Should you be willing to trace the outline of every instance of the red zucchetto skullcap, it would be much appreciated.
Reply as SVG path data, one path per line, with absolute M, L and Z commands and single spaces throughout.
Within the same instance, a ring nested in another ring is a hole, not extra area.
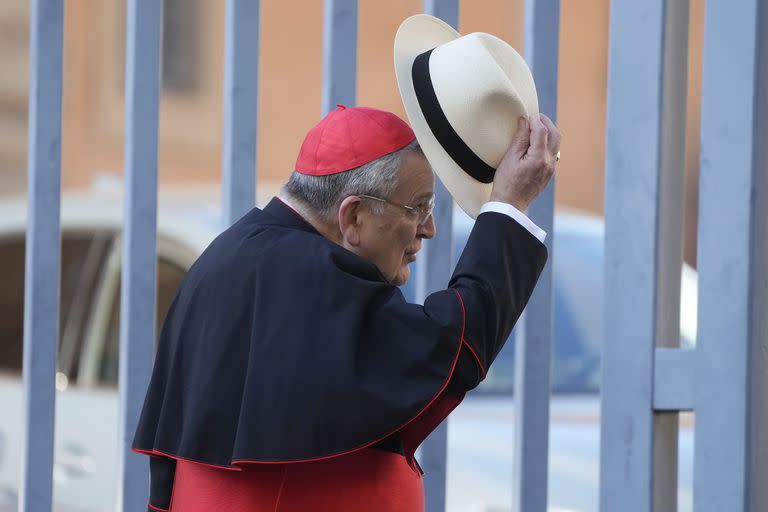
M 337 109 L 331 112 L 326 116 L 308 132 L 300 149 L 295 168 L 297 172 L 308 175 L 321 176 L 339 173 L 356 168 L 402 148 L 414 140 L 416 136 L 407 123 L 394 114 L 378 109 L 366 107 L 346 107 L 339 104 Z

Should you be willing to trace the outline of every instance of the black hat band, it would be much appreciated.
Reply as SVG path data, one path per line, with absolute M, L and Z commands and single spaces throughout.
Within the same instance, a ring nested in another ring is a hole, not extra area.
M 429 59 L 434 48 L 417 56 L 412 65 L 412 76 L 414 89 L 419 105 L 427 123 L 436 139 L 449 156 L 468 174 L 478 181 L 487 184 L 493 181 L 495 170 L 475 154 L 452 127 L 440 105 L 433 87 L 429 67 Z

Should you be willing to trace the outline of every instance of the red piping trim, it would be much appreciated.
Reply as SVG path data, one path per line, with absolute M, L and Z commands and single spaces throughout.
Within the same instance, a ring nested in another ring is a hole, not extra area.
M 242 468 L 227 466 L 216 465 L 174 455 L 154 449 L 149 450 L 137 448 L 133 448 L 132 451 L 152 456 L 160 456 L 182 461 L 194 463 L 218 469 L 224 469 L 236 471 L 242 471 Z
M 482 379 L 484 379 L 486 375 L 486 370 L 481 360 L 474 349 L 471 344 L 466 338 L 462 338 L 462 341 L 465 345 L 470 351 L 473 355 L 477 362 L 481 370 L 482 374 Z
M 474 348 L 464 335 L 464 330 L 463 328 L 462 333 L 461 343 L 465 344 L 475 358 L 480 368 L 482 373 L 482 377 L 485 378 L 486 373 L 486 369 Z M 463 318 L 465 324 L 466 318 L 466 312 L 464 303 L 462 298 L 459 292 L 454 289 L 454 293 L 455 292 L 460 302 L 462 311 Z
M 437 393 L 426 406 L 421 409 L 415 416 L 403 424 L 389 432 L 361 446 L 339 453 L 331 455 L 308 459 L 269 461 L 236 459 L 232 461 L 232 464 L 254 463 L 255 464 L 280 464 L 289 463 L 312 462 L 331 459 L 352 453 L 368 447 L 382 440 L 400 430 L 406 427 L 422 415 L 442 394 L 448 385 L 453 375 L 461 352 L 462 340 L 464 335 L 466 316 L 463 301 L 458 291 L 453 290 L 459 301 L 462 313 L 462 326 L 457 349 L 449 374 L 443 385 Z
M 169 512 L 169 509 L 165 509 L 153 506 L 150 501 L 149 503 L 148 501 L 148 508 L 149 508 L 155 511 L 162 512 Z
M 462 314 L 462 328 L 461 333 L 460 340 L 463 340 L 464 338 L 466 319 L 466 312 L 463 300 L 460 294 L 456 289 L 452 289 L 454 292 L 459 302 Z
M 464 328 L 462 328 L 462 336 L 461 340 L 463 344 L 465 344 L 475 358 L 481 370 L 482 374 L 482 378 L 484 379 L 486 375 L 486 369 L 478 355 L 473 347 L 469 341 L 465 338 L 464 333 Z M 464 303 L 462 298 L 459 292 L 454 289 L 453 291 L 455 292 L 460 302 L 463 316 L 464 322 L 466 321 L 466 312 Z

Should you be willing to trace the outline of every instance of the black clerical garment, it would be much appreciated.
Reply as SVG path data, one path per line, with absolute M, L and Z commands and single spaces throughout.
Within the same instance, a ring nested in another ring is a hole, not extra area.
M 168 502 L 177 458 L 231 469 L 247 463 L 311 461 L 370 447 L 401 451 L 400 431 L 440 396 L 449 393 L 460 397 L 482 380 L 529 298 L 548 256 L 544 245 L 511 217 L 492 211 L 479 215 L 447 289 L 428 295 L 423 306 L 406 302 L 399 288 L 387 282 L 376 266 L 324 237 L 279 199 L 274 199 L 262 210 L 254 209 L 214 240 L 190 269 L 170 307 L 160 337 L 153 374 L 134 441 L 134 450 L 151 455 L 151 500 L 160 509 Z

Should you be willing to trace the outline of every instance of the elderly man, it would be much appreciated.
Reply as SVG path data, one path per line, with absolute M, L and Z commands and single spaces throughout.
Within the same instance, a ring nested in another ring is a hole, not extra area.
M 521 213 L 551 179 L 560 136 L 555 126 L 544 115 L 523 119 L 495 175 L 490 201 L 484 205 L 447 289 L 431 294 L 422 305 L 407 303 L 397 286 L 405 282 L 424 239 L 434 237 L 434 175 L 409 126 L 393 114 L 374 109 L 338 107 L 309 132 L 300 151 L 296 169 L 278 197 L 261 210 L 255 208 L 217 238 L 192 267 L 173 302 L 162 331 L 153 375 L 135 440 L 135 450 L 151 455 L 151 510 L 195 511 L 419 511 L 424 507 L 421 470 L 413 455 L 418 445 L 483 378 L 529 298 L 547 258 L 542 232 Z

